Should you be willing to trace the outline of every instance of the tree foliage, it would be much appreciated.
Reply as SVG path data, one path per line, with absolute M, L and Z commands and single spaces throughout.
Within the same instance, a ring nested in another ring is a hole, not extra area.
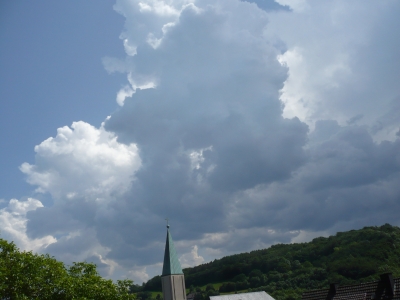
M 0 298 L 3 299 L 72 299 L 100 299 L 123 300 L 134 299 L 134 295 L 129 293 L 129 288 L 134 283 L 130 280 L 119 280 L 116 285 L 110 280 L 103 279 L 98 273 L 95 264 L 83 262 L 75 263 L 71 266 L 67 268 L 63 263 L 46 254 L 42 255 L 19 250 L 14 243 L 10 243 L 3 239 L 0 239 Z

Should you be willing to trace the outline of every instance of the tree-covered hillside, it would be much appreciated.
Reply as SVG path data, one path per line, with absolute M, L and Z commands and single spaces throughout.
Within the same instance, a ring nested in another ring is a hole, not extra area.
M 379 227 L 366 227 L 360 230 L 354 230 L 346 232 L 339 232 L 335 235 L 327 238 L 319 237 L 307 243 L 289 244 L 279 244 L 266 249 L 228 256 L 196 267 L 184 269 L 185 278 L 187 287 L 197 287 L 212 283 L 224 283 L 219 287 L 219 292 L 229 292 L 237 290 L 264 290 L 279 299 L 297 299 L 303 290 L 326 288 L 330 283 L 349 284 L 377 280 L 380 274 L 387 272 L 392 272 L 394 276 L 400 276 L 400 228 L 386 224 Z M 144 290 L 161 290 L 160 276 L 156 276 L 145 284 Z

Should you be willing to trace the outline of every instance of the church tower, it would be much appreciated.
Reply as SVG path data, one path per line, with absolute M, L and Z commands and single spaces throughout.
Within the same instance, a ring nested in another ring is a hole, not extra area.
M 186 293 L 184 275 L 179 261 L 177 255 L 169 229 L 170 226 L 167 223 L 167 234 L 166 241 L 162 274 L 161 279 L 162 282 L 163 300 L 186 300 Z

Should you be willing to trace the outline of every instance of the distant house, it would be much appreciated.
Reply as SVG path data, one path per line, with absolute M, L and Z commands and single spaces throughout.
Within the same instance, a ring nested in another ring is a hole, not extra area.
M 242 293 L 236 294 L 232 294 L 216 296 L 210 296 L 210 300 L 275 300 L 275 299 L 265 292 L 261 290 L 261 292 Z
M 324 289 L 305 292 L 302 296 L 302 300 L 371 300 L 369 299 L 378 300 L 384 299 L 393 300 L 400 300 L 400 278 L 393 279 L 392 274 L 388 273 L 382 275 L 379 281 L 350 285 L 345 285 L 341 286 L 337 284 L 331 284 L 329 289 Z
M 187 296 L 187 300 L 194 300 L 195 296 L 195 293 L 189 293 Z

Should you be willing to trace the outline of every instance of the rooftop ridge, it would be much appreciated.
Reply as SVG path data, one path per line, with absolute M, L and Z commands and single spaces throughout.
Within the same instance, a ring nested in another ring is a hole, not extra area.
M 369 299 L 376 299 L 374 300 L 385 299 L 400 300 L 400 294 L 398 288 L 400 285 L 400 278 L 393 278 L 390 273 L 381 274 L 381 280 L 348 285 L 337 285 L 336 289 L 334 293 L 328 288 L 316 290 L 306 291 L 302 294 L 302 299 L 304 300 L 327 299 L 336 300 L 350 299 L 354 300 L 358 299 L 362 300 Z

